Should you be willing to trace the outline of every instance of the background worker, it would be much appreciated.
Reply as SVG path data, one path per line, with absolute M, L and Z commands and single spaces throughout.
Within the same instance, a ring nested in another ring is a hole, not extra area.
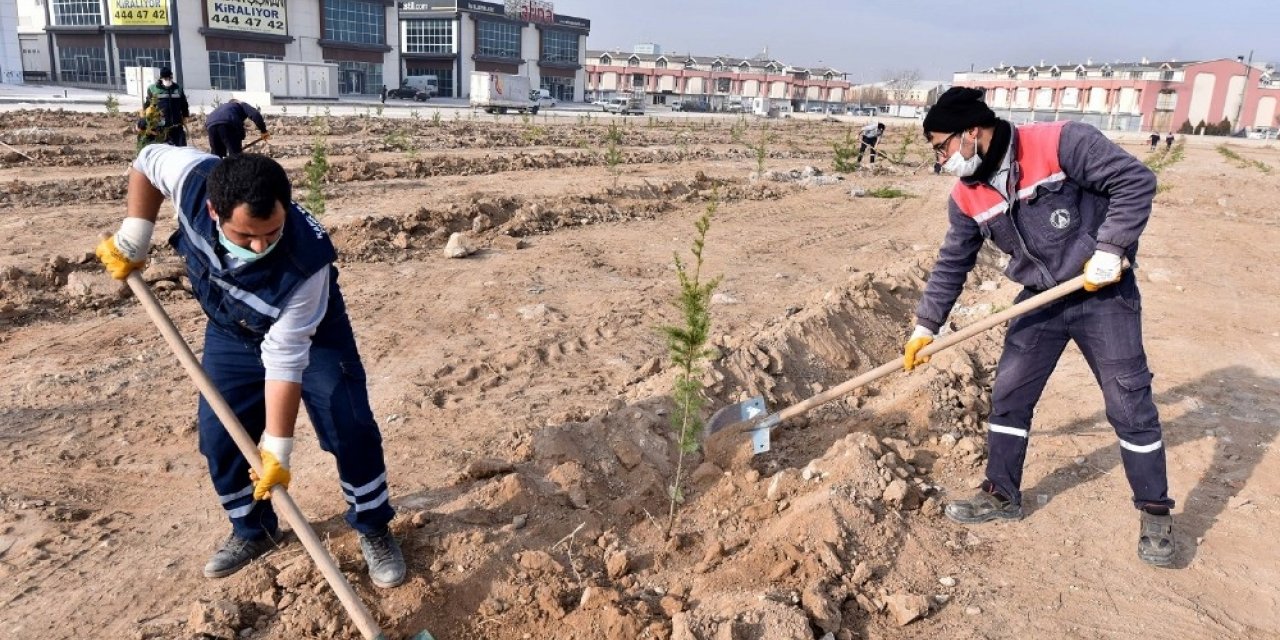
M 944 512 L 952 521 L 967 524 L 1022 518 L 1020 485 L 1034 409 L 1069 340 L 1076 343 L 1102 389 L 1107 417 L 1118 436 L 1122 461 L 1140 517 L 1138 556 L 1153 565 L 1170 565 L 1175 551 L 1161 423 L 1152 396 L 1152 379 L 1142 341 L 1140 293 L 1133 271 L 1121 269 L 1124 257 L 1135 263 L 1139 237 L 1147 223 L 1156 189 L 1156 177 L 1145 165 L 1088 124 L 1071 121 L 1012 126 L 983 103 L 981 90 L 955 86 L 942 95 L 923 121 L 925 137 L 948 171 L 959 177 L 947 206 L 950 225 L 916 311 L 917 325 L 904 349 L 904 368 L 910 370 L 927 359 L 916 354 L 935 337 L 949 314 L 984 243 L 988 240 L 1011 257 L 1004 273 L 1025 287 L 1018 302 L 1084 273 L 1085 288 L 1011 321 L 995 376 L 987 428 L 988 459 L 985 480 L 974 498 L 947 503 Z
M 250 104 L 232 98 L 227 102 L 220 105 L 209 114 L 205 126 L 208 137 L 210 152 L 219 157 L 226 157 L 240 154 L 245 136 L 244 120 L 248 119 L 256 126 L 263 140 L 269 140 L 270 136 L 262 114 Z
M 882 123 L 871 122 L 863 127 L 860 134 L 861 142 L 857 156 L 856 162 L 861 163 L 865 151 L 870 147 L 870 163 L 874 164 L 877 156 L 876 145 L 887 127 Z
M 187 142 L 185 123 L 190 116 L 188 100 L 181 86 L 174 81 L 171 69 L 167 67 L 161 69 L 158 81 L 148 87 L 147 104 L 154 107 L 158 113 L 162 141 L 173 146 L 186 146 Z

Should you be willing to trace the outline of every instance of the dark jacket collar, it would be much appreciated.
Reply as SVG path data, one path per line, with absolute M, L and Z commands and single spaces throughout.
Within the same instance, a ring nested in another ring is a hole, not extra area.
M 982 162 L 975 173 L 971 176 L 962 179 L 966 184 L 987 183 L 999 169 L 1007 152 L 1010 151 L 1010 143 L 1012 136 L 1012 125 L 1007 121 L 1001 119 L 996 122 L 992 138 L 988 145 L 986 154 L 982 158 Z

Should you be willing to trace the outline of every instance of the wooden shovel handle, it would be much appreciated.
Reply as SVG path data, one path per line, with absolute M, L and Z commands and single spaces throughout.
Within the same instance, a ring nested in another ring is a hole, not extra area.
M 929 356 L 962 342 L 1020 315 L 1046 305 L 1083 288 L 1085 275 L 1080 275 L 966 327 L 936 340 L 920 350 L 919 356 Z M 898 358 L 798 403 L 785 408 L 777 414 L 779 422 L 803 414 L 821 405 L 843 396 L 858 388 L 903 368 L 902 358 Z
M 257 446 L 245 431 L 234 412 L 221 395 L 176 327 L 138 271 L 132 271 L 127 278 L 127 283 L 180 362 L 238 447 L 255 471 L 262 473 L 262 464 Z M 272 505 L 281 512 L 353 620 L 363 637 L 369 640 L 384 638 L 379 626 L 339 569 L 299 508 L 282 485 L 271 489 Z

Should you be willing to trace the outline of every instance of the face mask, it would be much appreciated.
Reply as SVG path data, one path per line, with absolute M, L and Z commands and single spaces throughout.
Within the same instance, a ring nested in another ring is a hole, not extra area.
M 960 147 L 947 160 L 942 166 L 943 170 L 947 171 L 958 177 L 962 178 L 972 176 L 981 164 L 982 159 L 977 152 L 977 140 L 975 136 L 974 141 L 974 155 L 966 160 L 961 153 L 964 143 L 964 134 L 962 134 Z
M 248 248 L 242 247 L 233 243 L 226 237 L 221 228 L 220 220 L 216 220 L 216 224 L 218 231 L 220 245 L 232 256 L 242 261 L 251 263 L 266 256 L 276 247 L 281 238 L 278 238 L 267 246 L 265 250 L 260 253 L 255 252 Z
M 170 80 L 161 80 L 161 84 L 162 86 L 167 88 L 172 86 L 173 82 Z

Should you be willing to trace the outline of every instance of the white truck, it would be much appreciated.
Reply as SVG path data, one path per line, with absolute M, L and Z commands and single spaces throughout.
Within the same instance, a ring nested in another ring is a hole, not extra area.
M 633 92 L 628 94 L 621 94 L 609 100 L 608 104 L 603 107 L 606 112 L 622 115 L 634 114 L 639 115 L 643 115 L 645 111 L 645 94 L 637 92 Z
M 482 108 L 488 113 L 505 113 L 509 110 L 514 110 L 519 112 L 536 114 L 539 108 L 538 103 L 530 99 L 530 80 L 524 76 L 478 71 L 471 74 L 470 91 L 470 105 L 474 108 Z

